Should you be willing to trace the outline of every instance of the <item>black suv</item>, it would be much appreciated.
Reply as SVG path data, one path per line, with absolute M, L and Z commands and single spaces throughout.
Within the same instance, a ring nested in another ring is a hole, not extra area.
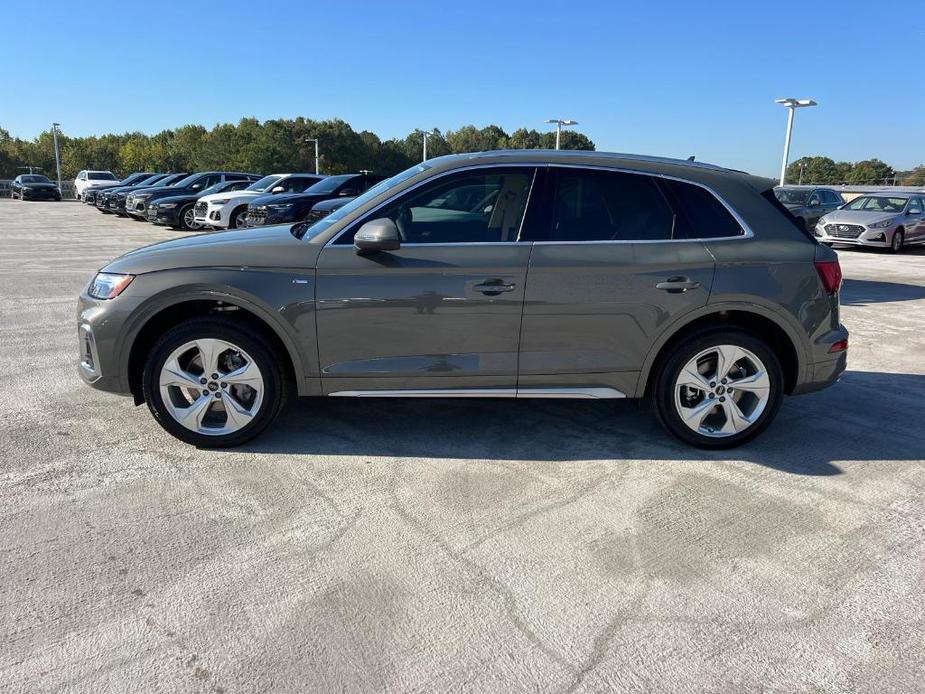
M 147 218 L 147 206 L 160 198 L 179 195 L 192 195 L 201 196 L 206 188 L 225 181 L 237 181 L 241 180 L 252 181 L 260 177 L 255 174 L 238 172 L 212 171 L 193 173 L 167 187 L 160 185 L 131 193 L 126 198 L 125 209 L 127 213 L 143 218 Z
M 108 191 L 120 187 L 131 186 L 157 175 L 153 172 L 135 172 L 122 179 L 117 186 L 91 186 L 85 189 L 82 195 L 82 201 L 87 204 L 96 206 L 96 195 L 102 191 Z
M 113 213 L 119 216 L 126 216 L 126 204 L 127 196 L 132 192 L 157 186 L 164 186 L 171 185 L 189 174 L 181 172 L 171 174 L 157 173 L 130 186 L 112 188 L 98 193 L 96 207 L 105 213 Z
M 310 186 L 300 193 L 280 194 L 269 196 L 261 196 L 249 202 L 246 223 L 249 227 L 302 221 L 306 221 L 312 208 L 321 201 L 341 197 L 356 197 L 386 177 L 374 174 L 362 173 L 330 176 Z

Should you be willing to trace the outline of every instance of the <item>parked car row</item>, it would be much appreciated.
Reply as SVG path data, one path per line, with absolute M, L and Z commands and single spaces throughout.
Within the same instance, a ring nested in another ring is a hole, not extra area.
M 784 186 L 775 188 L 775 195 L 799 223 L 823 243 L 830 245 L 845 244 L 887 248 L 893 252 L 900 252 L 904 247 L 925 243 L 925 194 L 901 192 L 880 192 L 859 196 L 846 203 L 837 192 L 829 188 L 809 186 Z
M 80 199 L 106 214 L 115 214 L 184 230 L 217 229 L 230 229 L 307 221 L 317 221 L 366 191 L 385 177 L 367 172 L 329 176 L 305 173 L 280 173 L 264 176 L 252 173 L 220 171 L 169 174 L 138 171 L 120 181 L 103 176 L 111 172 L 82 171 L 77 178 Z

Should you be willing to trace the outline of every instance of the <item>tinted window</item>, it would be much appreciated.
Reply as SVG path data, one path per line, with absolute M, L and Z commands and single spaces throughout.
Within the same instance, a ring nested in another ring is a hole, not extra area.
M 918 198 L 914 198 L 910 200 L 908 207 L 908 211 L 913 214 L 920 214 L 923 212 L 922 201 Z
M 833 191 L 825 190 L 820 192 L 824 203 L 831 204 L 842 204 L 843 201 L 841 197 Z
M 821 200 L 820 196 L 818 192 L 811 194 L 807 204 L 810 206 L 813 206 L 821 204 Z
M 50 183 L 49 179 L 45 176 L 41 175 L 21 175 L 21 183 Z
M 671 200 L 677 216 L 673 237 L 677 239 L 716 238 L 738 236 L 744 233 L 742 227 L 719 200 L 709 191 L 697 185 L 668 179 L 661 179 L 660 183 Z
M 303 192 L 307 188 L 315 183 L 318 179 L 313 177 L 291 176 L 273 185 L 272 189 L 274 192 L 295 193 Z M 283 191 L 275 191 L 279 187 L 283 187 Z
M 412 191 L 363 220 L 387 217 L 393 220 L 398 228 L 402 243 L 457 243 L 512 242 L 517 240 L 533 177 L 533 169 L 509 169 L 491 168 L 446 176 Z M 351 243 L 358 224 L 352 230 L 338 239 L 337 243 Z
M 672 238 L 673 214 L 654 179 L 650 176 L 620 172 L 562 169 L 558 173 L 552 212 L 553 221 L 548 240 L 557 241 L 634 240 L 666 240 Z
M 108 172 L 88 172 L 87 177 L 91 180 L 103 180 L 110 181 L 117 180 L 114 175 Z

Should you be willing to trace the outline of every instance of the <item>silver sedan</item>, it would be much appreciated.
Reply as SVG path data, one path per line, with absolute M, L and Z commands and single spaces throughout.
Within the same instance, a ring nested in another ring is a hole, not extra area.
M 816 225 L 814 234 L 821 242 L 829 244 L 848 244 L 887 248 L 894 252 L 900 252 L 904 246 L 925 243 L 925 195 L 905 193 L 883 193 L 860 196 L 838 209 L 823 216 Z

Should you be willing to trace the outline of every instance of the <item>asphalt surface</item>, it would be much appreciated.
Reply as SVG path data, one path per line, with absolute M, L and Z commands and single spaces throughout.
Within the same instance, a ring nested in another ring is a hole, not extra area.
M 268 692 L 758 691 L 921 692 L 925 678 L 925 250 L 899 256 L 851 249 L 840 253 L 845 275 L 843 320 L 852 332 L 849 369 L 840 383 L 825 392 L 787 400 L 775 425 L 752 445 L 729 453 L 704 453 L 677 444 L 632 403 L 547 401 L 301 401 L 263 437 L 245 448 L 221 452 L 194 450 L 163 433 L 144 408 L 84 386 L 76 374 L 75 297 L 95 270 L 115 254 L 182 233 L 106 216 L 77 203 L 24 203 L 0 200 L 0 638 L 0 688 L 7 691 Z

